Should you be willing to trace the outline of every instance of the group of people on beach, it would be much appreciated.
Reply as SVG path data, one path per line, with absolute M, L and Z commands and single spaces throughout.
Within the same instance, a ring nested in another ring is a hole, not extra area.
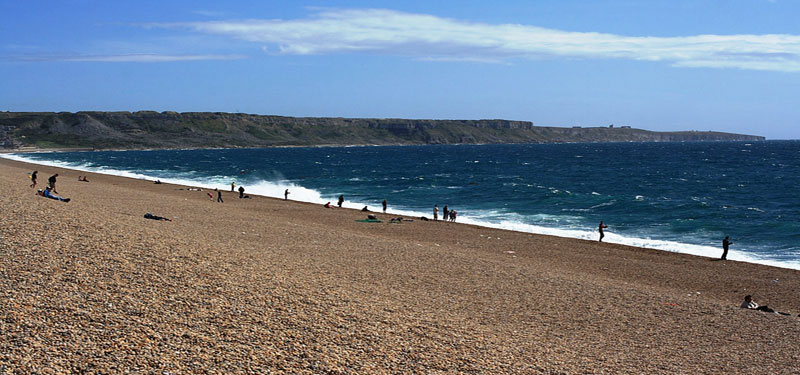
M 72 199 L 57 195 L 56 185 L 59 174 L 57 172 L 48 178 L 48 185 L 44 189 L 37 189 L 37 195 L 64 202 L 68 202 Z M 760 305 L 753 300 L 751 295 L 746 295 L 740 306 L 742 308 L 784 315 L 791 315 L 787 313 L 776 311 L 766 305 Z M 445 205 L 442 211 L 442 221 L 456 222 L 457 214 L 456 210 L 450 209 Z M 726 260 L 729 246 L 733 244 L 728 235 L 722 240 L 723 253 L 720 260 Z M 605 236 L 604 229 L 608 229 L 608 226 L 602 220 L 598 226 L 599 237 L 598 241 L 601 242 Z M 149 212 L 144 215 L 144 218 L 161 221 L 172 221 L 168 218 L 156 215 Z M 30 187 L 35 188 L 37 187 L 38 170 L 34 170 L 30 175 L 31 182 Z M 433 221 L 439 221 L 439 209 L 438 204 L 435 204 L 433 210 Z M 222 193 L 219 188 L 214 190 L 217 192 L 217 202 L 223 203 Z M 238 190 L 240 199 L 250 196 L 244 196 L 245 190 L 243 186 L 239 186 Z M 337 207 L 342 207 L 345 199 L 343 194 L 338 197 Z M 386 213 L 388 204 L 385 198 L 381 203 L 383 213 Z M 78 181 L 85 182 L 89 182 L 87 176 L 79 176 Z M 284 200 L 288 200 L 289 189 L 284 190 Z M 332 208 L 330 201 L 323 205 L 327 208 Z M 233 181 L 231 184 L 231 191 L 234 191 L 236 185 Z M 214 196 L 208 191 L 209 197 L 213 200 Z M 362 211 L 369 211 L 366 205 Z M 392 221 L 398 221 L 401 219 L 392 219 Z M 156 181 L 157 185 L 161 181 Z
M 216 203 L 224 203 L 224 198 L 223 200 L 222 191 L 218 188 L 213 189 L 216 193 Z M 245 189 L 241 184 L 238 189 L 239 196 L 237 197 L 240 199 L 251 198 L 248 196 L 244 195 Z M 207 192 L 208 197 L 212 201 L 214 201 L 214 196 L 211 192 Z M 231 182 L 231 192 L 234 192 L 236 186 L 235 182 Z M 160 184 L 160 181 L 156 182 Z M 287 192 L 288 195 L 288 189 Z M 197 189 L 200 190 L 202 189 Z
M 48 178 L 48 186 L 45 187 L 45 189 L 38 189 L 36 194 L 44 197 L 64 202 L 68 202 L 72 199 L 56 195 L 59 194 L 56 190 L 56 185 L 58 174 L 58 172 Z M 38 175 L 38 170 L 36 170 L 31 173 L 30 178 L 32 182 L 30 186 L 32 188 L 36 188 Z
M 442 211 L 442 220 L 445 221 L 455 222 L 458 214 L 456 210 L 450 209 L 445 204 Z M 438 222 L 439 216 L 439 209 L 438 204 L 435 204 L 433 210 L 433 220 Z
M 71 199 L 59 196 L 55 186 L 57 181 L 58 173 L 48 177 L 48 186 L 44 190 L 40 189 L 36 193 L 49 198 L 67 202 Z M 458 214 L 456 210 L 450 209 L 445 205 L 442 210 L 442 220 L 445 221 L 455 222 Z M 726 260 L 729 248 L 733 243 L 727 235 L 722 242 L 723 252 L 720 260 Z M 598 227 L 599 237 L 598 241 L 601 242 L 605 236 L 604 229 L 609 228 L 602 220 Z M 34 189 L 37 185 L 38 171 L 37 169 L 30 174 L 31 183 L 30 187 Z M 438 204 L 435 204 L 433 210 L 433 221 L 439 221 L 439 209 Z M 216 201 L 219 203 L 224 203 L 222 193 L 219 189 L 215 189 L 216 193 Z M 250 197 L 243 194 L 245 190 L 243 186 L 239 186 L 238 190 L 240 199 Z M 339 195 L 337 205 L 341 208 L 345 200 L 343 194 Z M 386 214 L 387 206 L 387 202 L 385 198 L 382 202 L 382 211 Z M 87 176 L 78 176 L 78 181 L 85 182 L 89 182 Z M 289 189 L 284 190 L 284 200 L 288 200 Z M 235 191 L 236 183 L 231 181 L 231 192 Z M 208 191 L 209 198 L 214 201 L 214 196 Z M 331 209 L 331 203 L 327 202 L 324 206 Z M 363 210 L 369 211 L 366 205 Z M 155 182 L 160 184 L 160 179 Z

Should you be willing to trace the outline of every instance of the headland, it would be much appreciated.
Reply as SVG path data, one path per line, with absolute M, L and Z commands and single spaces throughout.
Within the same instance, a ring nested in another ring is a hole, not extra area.
M 246 147 L 303 146 L 463 144 L 615 142 L 751 141 L 763 141 L 764 137 L 759 136 L 706 131 L 655 132 L 626 126 L 572 127 L 534 126 L 533 122 L 497 119 L 465 120 L 294 117 L 215 112 L 101 112 L 83 111 L 78 113 L 60 112 L 0 112 L 0 148 L 16 148 L 24 146 L 39 148 L 137 149 L 170 148 L 223 148 Z

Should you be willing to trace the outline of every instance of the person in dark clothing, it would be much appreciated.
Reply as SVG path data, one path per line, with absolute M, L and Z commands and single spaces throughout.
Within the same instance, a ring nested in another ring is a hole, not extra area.
M 338 198 L 338 207 L 342 207 L 342 205 L 344 201 L 344 196 L 342 195 L 341 194 Z
M 157 216 L 152 214 L 148 212 L 144 216 L 144 218 L 162 221 L 172 221 L 172 220 L 165 217 Z
M 48 178 L 48 182 L 50 189 L 52 192 L 58 194 L 58 193 L 55 186 L 56 184 L 56 179 L 58 176 L 58 174 L 57 173 Z
M 383 214 L 384 213 L 386 213 L 387 207 L 387 201 L 384 199 L 382 203 Z
M 239 194 L 239 199 L 242 199 L 244 195 L 245 194 L 243 194 L 245 190 L 243 186 L 241 186 L 238 188 Z
M 726 260 L 727 255 L 729 248 L 729 246 L 734 242 L 730 241 L 729 236 L 727 236 L 722 240 L 723 253 L 720 259 L 722 260 Z
M 215 189 L 217 192 L 217 202 L 222 203 L 224 203 L 224 200 L 223 202 L 221 191 L 217 189 Z
M 448 206 L 446 205 L 443 206 L 442 215 L 444 221 L 448 221 L 449 219 L 449 213 Z
M 33 171 L 30 177 L 32 182 L 33 183 L 29 186 L 34 189 L 37 184 L 37 177 L 38 171 Z
M 602 242 L 602 240 L 604 237 L 604 229 L 609 227 L 606 225 L 605 225 L 603 221 L 601 221 L 598 228 L 600 234 L 599 241 L 600 242 Z
M 288 195 L 290 194 L 289 189 L 285 189 L 284 196 L 284 200 L 288 200 Z

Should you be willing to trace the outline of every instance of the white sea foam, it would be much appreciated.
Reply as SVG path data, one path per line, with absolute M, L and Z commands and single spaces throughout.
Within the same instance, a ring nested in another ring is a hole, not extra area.
M 527 224 L 520 215 L 497 211 L 484 211 L 468 212 L 452 207 L 459 211 L 457 222 L 462 223 L 521 232 L 597 241 L 598 234 L 595 229 L 556 228 Z M 219 176 L 196 178 L 189 176 L 161 177 L 157 171 L 144 171 L 136 172 L 92 167 L 87 164 L 66 163 L 57 161 L 37 160 L 22 154 L 0 154 L 2 158 L 48 166 L 138 179 L 159 180 L 164 183 L 205 188 L 229 188 L 231 181 L 236 181 L 237 177 Z M 322 204 L 329 202 L 336 204 L 338 195 L 327 196 L 313 189 L 309 189 L 286 180 L 260 181 L 244 185 L 246 194 L 284 199 L 284 190 L 290 189 L 290 200 Z M 713 258 L 721 257 L 721 246 L 701 245 L 646 238 L 629 237 L 606 231 L 605 242 Z M 760 257 L 755 254 L 731 249 L 727 259 L 800 270 L 800 261 L 781 261 Z M 568 227 L 574 227 L 581 218 L 567 215 L 548 215 L 542 214 L 530 219 L 536 221 L 562 224 Z M 432 210 L 424 212 L 416 210 L 392 207 L 391 203 L 387 214 L 408 216 L 416 218 L 423 217 L 432 218 Z M 362 209 L 365 205 L 373 212 L 380 212 L 380 202 L 344 201 L 343 208 Z M 637 200 L 642 200 L 643 196 L 636 196 Z

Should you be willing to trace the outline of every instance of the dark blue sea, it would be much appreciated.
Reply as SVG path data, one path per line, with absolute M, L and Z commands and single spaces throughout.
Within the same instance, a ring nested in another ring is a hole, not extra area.
M 729 259 L 800 269 L 800 141 L 768 141 L 762 142 L 469 145 L 389 146 L 82 152 L 8 154 L 15 159 L 82 170 L 196 186 L 229 188 L 232 181 L 246 188 L 246 193 L 280 198 L 288 187 L 291 199 L 323 204 L 344 194 L 346 207 L 380 209 L 380 202 L 386 198 L 391 213 L 431 217 L 433 204 L 458 210 L 458 222 L 522 231 L 596 240 L 598 223 L 602 220 L 609 226 L 604 241 L 712 257 L 721 255 L 721 240 L 728 234 L 734 242 Z

